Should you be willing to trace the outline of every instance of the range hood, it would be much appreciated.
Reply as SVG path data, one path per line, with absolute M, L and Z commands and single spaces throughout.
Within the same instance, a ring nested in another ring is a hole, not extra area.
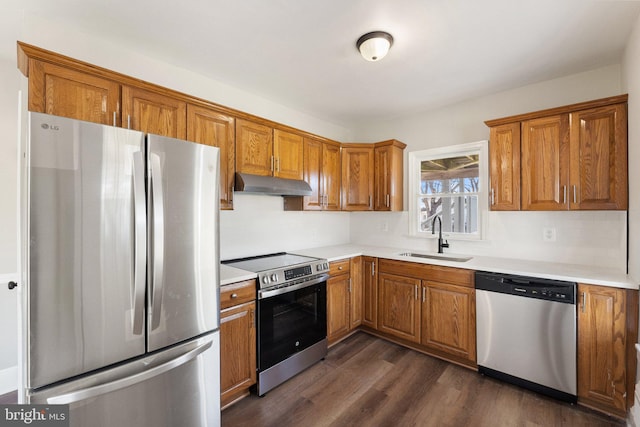
M 276 177 L 256 175 L 244 173 L 235 173 L 235 191 L 249 193 L 282 196 L 311 196 L 312 190 L 309 184 L 303 180 L 285 179 Z

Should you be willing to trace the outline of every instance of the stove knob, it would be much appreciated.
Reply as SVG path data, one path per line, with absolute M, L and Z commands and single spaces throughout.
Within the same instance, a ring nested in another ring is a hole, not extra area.
M 271 276 L 271 281 L 276 282 L 278 281 L 278 277 L 276 273 L 273 273 Z
M 262 278 L 262 282 L 265 284 L 268 284 L 269 283 L 269 279 L 267 275 L 264 275 Z

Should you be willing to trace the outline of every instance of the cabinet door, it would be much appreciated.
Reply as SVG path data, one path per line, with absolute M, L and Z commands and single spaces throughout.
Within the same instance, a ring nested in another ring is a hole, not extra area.
M 252 174 L 267 176 L 273 175 L 273 131 L 270 127 L 249 121 L 238 119 L 236 122 L 236 171 Z
M 29 110 L 59 116 L 109 125 L 119 125 L 120 121 L 119 101 L 120 97 L 120 85 L 112 81 L 51 64 L 30 59 L 29 64 Z
M 472 361 L 476 361 L 475 310 L 475 289 L 473 288 L 427 281 L 423 281 L 422 288 L 422 344 L 435 349 Z
M 304 175 L 303 164 L 303 156 L 304 150 L 303 137 L 299 135 L 275 129 L 273 132 L 274 147 L 275 165 L 274 175 L 281 178 L 302 180 Z
M 235 118 L 218 112 L 214 110 L 192 105 L 187 105 L 187 140 L 203 144 L 214 146 L 220 148 L 220 207 L 223 209 L 233 209 L 233 204 L 232 199 L 233 193 L 235 166 Z
M 255 317 L 255 303 L 251 302 L 226 309 L 221 311 L 220 339 L 221 351 L 221 378 L 221 406 L 223 407 L 242 395 L 248 393 L 248 387 L 256 383 L 256 340 Z
M 363 264 L 361 256 L 351 258 L 350 273 L 350 330 L 354 329 L 362 324 L 363 289 L 362 274 L 362 268 Z
M 312 190 L 312 195 L 303 197 L 303 210 L 322 210 L 324 201 L 322 175 L 323 157 L 323 142 L 312 138 L 304 138 L 304 179 L 310 186 Z
M 180 139 L 186 139 L 186 103 L 169 96 L 135 87 L 122 86 L 122 115 L 123 121 L 122 126 L 148 133 Z
M 520 210 L 520 142 L 521 138 L 520 133 L 520 122 L 508 124 L 499 126 L 491 127 L 490 132 L 489 157 L 490 163 L 490 206 L 491 210 Z
M 341 207 L 341 161 L 340 144 L 325 142 L 322 148 L 322 165 L 321 186 L 324 199 L 324 210 L 339 211 Z
M 581 304 L 578 308 L 578 397 L 586 403 L 601 408 L 608 408 L 621 414 L 626 414 L 626 394 L 627 390 L 625 358 L 626 340 L 626 303 L 624 290 L 610 287 L 587 285 L 579 284 L 578 293 Z M 633 322 L 638 322 L 634 317 Z
M 377 330 L 378 286 L 378 277 L 377 258 L 365 256 L 363 256 L 362 261 L 363 265 L 362 278 L 363 305 L 362 310 L 362 324 Z
M 374 149 L 370 146 L 363 146 L 361 147 L 344 147 L 342 150 L 342 206 L 343 210 L 352 211 L 364 211 L 373 210 L 374 172 Z
M 349 316 L 350 306 L 349 292 L 350 284 L 350 279 L 349 274 L 343 274 L 327 279 L 327 338 L 330 344 L 345 335 L 350 331 L 350 320 Z
M 627 116 L 625 104 L 619 104 L 577 112 L 571 114 L 571 137 L 570 142 L 571 150 L 571 188 L 570 193 L 571 209 L 615 209 L 622 210 L 627 209 L 628 200 L 627 191 Z
M 374 209 L 377 211 L 401 211 L 403 208 L 403 199 L 402 195 L 403 191 L 403 149 L 393 145 L 387 145 L 374 148 L 374 174 L 375 178 L 374 189 L 375 193 L 374 200 Z
M 569 118 L 567 114 L 530 120 L 523 122 L 522 127 L 521 165 L 522 171 L 522 210 L 567 210 L 569 206 L 568 200 L 569 160 Z
M 379 276 L 378 288 L 379 292 L 378 326 L 378 330 L 412 342 L 420 343 L 420 302 L 418 295 L 421 284 L 419 279 L 404 277 L 381 272 Z

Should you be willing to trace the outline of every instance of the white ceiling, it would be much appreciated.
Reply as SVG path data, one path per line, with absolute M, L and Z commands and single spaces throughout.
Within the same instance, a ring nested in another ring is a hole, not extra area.
M 640 11 L 640 1 L 579 0 L 180 0 L 23 0 L 22 5 L 33 12 L 100 36 L 108 36 L 148 55 L 186 68 L 300 111 L 343 125 L 423 111 L 467 99 L 620 62 L 625 43 Z M 361 34 L 374 30 L 391 32 L 395 40 L 389 55 L 380 62 L 366 62 L 357 52 L 355 42 Z

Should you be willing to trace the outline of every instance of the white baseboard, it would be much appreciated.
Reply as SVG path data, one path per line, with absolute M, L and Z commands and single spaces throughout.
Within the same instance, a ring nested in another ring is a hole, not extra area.
M 18 389 L 18 365 L 12 367 L 0 370 L 0 395 L 8 393 Z

